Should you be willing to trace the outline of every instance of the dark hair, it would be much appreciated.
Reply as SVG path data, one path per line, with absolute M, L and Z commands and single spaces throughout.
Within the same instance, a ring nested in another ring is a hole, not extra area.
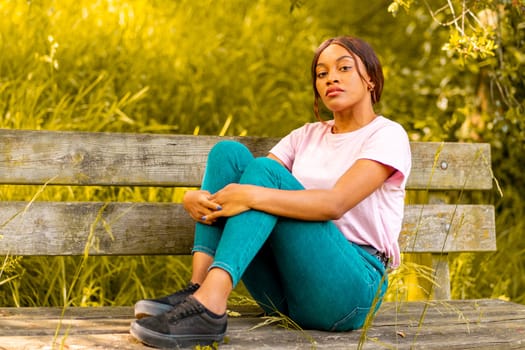
M 378 103 L 380 99 L 384 83 L 384 78 L 381 64 L 372 47 L 364 41 L 358 38 L 349 36 L 339 36 L 325 41 L 318 47 L 314 55 L 311 67 L 312 80 L 314 93 L 314 111 L 317 118 L 320 119 L 319 115 L 318 106 L 320 96 L 316 88 L 316 68 L 319 57 L 324 50 L 331 44 L 337 44 L 347 49 L 357 63 L 355 56 L 360 58 L 372 83 L 371 94 L 372 100 L 372 104 Z M 357 72 L 362 79 L 365 80 L 364 75 L 360 72 L 358 64 L 356 66 Z

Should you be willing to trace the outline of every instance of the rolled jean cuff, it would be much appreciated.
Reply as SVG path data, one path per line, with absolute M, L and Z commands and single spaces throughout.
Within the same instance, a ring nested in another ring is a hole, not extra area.
M 196 253 L 194 252 L 199 252 L 204 253 L 214 258 L 216 251 L 208 247 L 200 245 L 197 246 L 194 246 L 192 249 L 192 254 Z

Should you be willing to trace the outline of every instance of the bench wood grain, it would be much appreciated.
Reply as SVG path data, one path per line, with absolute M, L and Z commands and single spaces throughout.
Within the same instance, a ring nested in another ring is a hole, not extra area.
M 11 184 L 111 185 L 142 186 L 199 186 L 209 150 L 218 140 L 231 139 L 241 141 L 249 147 L 256 156 L 264 156 L 279 139 L 273 138 L 141 134 L 121 133 L 69 132 L 13 130 L 0 129 L 0 137 L 2 145 L 0 152 L 0 183 Z M 459 189 L 466 190 L 487 190 L 492 188 L 492 178 L 490 148 L 489 144 L 422 142 L 412 142 L 413 166 L 407 189 L 434 190 Z
M 227 341 L 219 346 L 219 350 L 259 349 L 358 349 L 360 345 L 362 349 L 433 349 L 437 350 L 448 349 L 521 349 L 525 347 L 525 306 L 499 300 L 453 300 L 445 301 L 394 303 L 384 303 L 379 310 L 371 326 L 365 330 L 337 333 L 308 330 L 292 330 L 273 325 L 261 326 L 265 319 L 255 316 L 253 307 L 237 307 L 234 311 L 240 312 L 242 317 L 229 317 Z M 132 307 L 103 307 L 99 308 L 69 308 L 64 311 L 59 308 L 0 308 L 0 349 L 17 350 L 21 349 L 34 350 L 50 349 L 52 344 L 57 344 L 56 348 L 84 350 L 103 349 L 143 350 L 148 349 L 129 336 L 129 326 L 133 318 Z

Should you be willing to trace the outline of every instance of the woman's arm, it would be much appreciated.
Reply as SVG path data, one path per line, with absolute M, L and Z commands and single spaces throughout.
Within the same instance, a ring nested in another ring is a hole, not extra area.
M 205 190 L 189 190 L 185 192 L 183 199 L 183 205 L 187 213 L 195 220 L 203 223 L 210 224 L 214 222 L 220 216 L 210 216 L 211 213 L 215 211 L 222 210 L 222 207 L 211 199 L 212 196 L 210 192 Z M 281 160 L 272 154 L 267 157 L 275 160 L 284 166 Z
M 360 159 L 337 181 L 333 188 L 324 190 L 303 190 L 293 191 L 274 189 L 251 185 L 231 184 L 211 196 L 210 200 L 220 205 L 222 209 L 211 213 L 206 216 L 207 221 L 224 216 L 232 216 L 250 209 L 260 210 L 272 214 L 296 219 L 316 221 L 337 219 L 381 186 L 388 177 L 394 172 L 393 168 L 372 160 Z M 271 159 L 277 159 L 272 155 Z

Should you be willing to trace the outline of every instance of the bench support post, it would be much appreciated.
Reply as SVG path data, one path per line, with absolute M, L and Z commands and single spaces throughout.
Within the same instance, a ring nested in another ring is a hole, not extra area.
M 451 288 L 449 267 L 448 260 L 448 254 L 438 253 L 440 254 L 432 254 L 432 267 L 434 271 L 435 283 L 432 288 L 433 292 L 433 300 L 451 300 Z

